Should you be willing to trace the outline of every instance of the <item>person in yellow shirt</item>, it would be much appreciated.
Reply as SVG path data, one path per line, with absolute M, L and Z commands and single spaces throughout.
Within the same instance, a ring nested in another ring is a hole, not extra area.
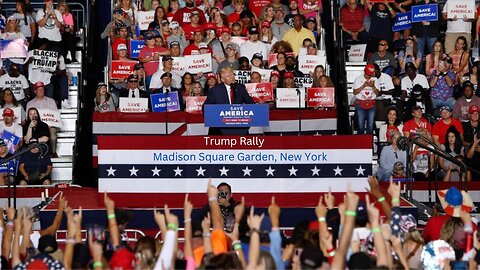
M 303 27 L 303 22 L 304 18 L 301 14 L 297 14 L 294 16 L 293 25 L 294 27 L 286 32 L 284 35 L 283 40 L 289 43 L 293 49 L 295 55 L 298 55 L 304 39 L 308 38 L 312 40 L 316 40 L 313 33 L 309 30 Z

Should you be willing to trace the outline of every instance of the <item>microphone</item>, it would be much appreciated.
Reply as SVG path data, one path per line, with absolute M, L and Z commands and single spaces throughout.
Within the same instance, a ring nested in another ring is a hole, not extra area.
M 410 139 L 409 138 L 404 136 L 400 136 L 397 140 L 396 142 L 399 149 L 403 151 L 406 151 L 408 148 L 410 143 Z
M 300 96 L 301 92 L 298 87 L 297 89 L 296 87 L 296 92 L 298 96 Z
M 41 153 L 39 157 L 39 159 L 43 158 L 48 154 L 49 150 L 49 146 L 45 143 L 38 143 L 37 147 L 40 151 Z

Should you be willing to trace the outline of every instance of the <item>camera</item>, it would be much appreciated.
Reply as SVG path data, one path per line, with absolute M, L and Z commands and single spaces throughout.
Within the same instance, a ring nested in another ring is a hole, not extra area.
M 223 191 L 220 191 L 218 195 L 218 198 L 221 198 L 226 199 L 227 195 L 227 192 Z

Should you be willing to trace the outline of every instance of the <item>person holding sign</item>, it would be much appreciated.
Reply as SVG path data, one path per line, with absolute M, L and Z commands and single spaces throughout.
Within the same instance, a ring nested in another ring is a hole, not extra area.
M 161 75 L 162 85 L 160 88 L 152 89 L 152 90 L 151 94 L 166 93 L 175 92 L 179 93 L 178 96 L 178 100 L 180 105 L 180 109 L 184 111 L 185 105 L 182 95 L 181 96 L 180 91 L 178 88 L 172 87 L 172 80 L 173 74 L 170 72 L 166 72 Z
M 447 53 L 452 52 L 455 48 L 455 42 L 458 37 L 463 36 L 467 39 L 466 46 L 471 43 L 471 31 L 473 18 L 475 18 L 475 2 L 470 0 L 465 1 L 447 0 L 442 11 L 442 15 L 443 19 L 447 21 L 447 29 L 445 33 L 445 50 Z M 467 17 L 467 14 L 472 15 Z
M 253 104 L 254 102 L 252 97 L 248 93 L 244 85 L 235 83 L 235 79 L 234 70 L 229 67 L 224 67 L 220 72 L 220 77 L 222 82 L 210 90 L 208 94 L 207 98 L 204 104 Z M 209 135 L 218 135 L 225 134 L 226 129 L 210 128 L 209 131 Z M 241 128 L 243 132 L 246 131 L 245 128 Z
M 11 157 L 13 155 L 9 153 L 7 146 L 4 140 L 2 139 L 0 139 L 0 162 L 7 158 Z M 6 173 L 2 173 L 4 172 L 0 173 L 0 186 L 5 186 L 7 182 L 7 177 Z M 4 165 L 0 165 L 1 167 L 6 166 Z M 13 181 L 13 179 L 12 179 L 9 181 Z
M 435 20 L 424 20 L 420 22 L 412 22 L 412 36 L 416 39 L 418 51 L 424 56 L 427 50 L 431 53 L 435 42 L 440 34 L 440 29 L 441 23 L 438 17 L 438 1 L 434 0 L 425 0 L 419 2 L 413 5 L 419 8 L 427 5 L 431 7 L 429 10 L 435 10 L 437 11 L 436 15 L 437 19 Z M 412 18 L 413 16 L 413 7 L 412 9 Z
M 15 121 L 15 115 L 13 110 L 9 108 L 5 108 L 2 115 L 4 120 L 0 122 L 0 133 L 4 134 L 2 132 L 7 131 L 16 136 L 20 138 L 19 142 L 15 147 L 15 151 L 19 149 L 22 146 L 23 142 L 23 130 L 21 126 L 17 123 Z

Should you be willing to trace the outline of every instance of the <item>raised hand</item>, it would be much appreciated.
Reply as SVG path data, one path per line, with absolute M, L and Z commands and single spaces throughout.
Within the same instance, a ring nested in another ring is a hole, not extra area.
M 379 211 L 372 202 L 371 204 L 370 201 L 369 195 L 366 195 L 365 197 L 367 209 L 368 216 L 370 224 L 373 226 L 373 224 L 378 224 L 379 215 Z
M 315 209 L 315 211 L 317 218 L 324 217 L 326 216 L 328 210 L 327 209 L 323 203 L 323 196 L 320 196 L 318 204 Z
M 241 202 L 241 203 L 236 205 L 234 209 L 235 221 L 235 223 L 239 224 L 245 212 L 245 199 L 242 195 Z
M 373 176 L 369 176 L 368 178 L 368 182 L 370 189 L 371 190 L 366 189 L 369 193 L 370 194 L 378 199 L 379 197 L 380 199 L 383 195 L 380 189 L 377 178 Z
M 260 226 L 264 216 L 264 213 L 261 214 L 263 215 L 255 215 L 254 212 L 254 207 L 252 206 L 250 210 L 250 213 L 247 219 L 247 223 L 250 229 L 257 230 L 261 229 L 260 228 Z
M 212 198 L 218 198 L 218 189 L 210 183 L 213 181 L 210 179 L 209 178 L 207 189 L 207 194 L 209 199 Z
M 193 210 L 193 206 L 189 200 L 189 194 L 187 193 L 185 197 L 184 206 L 184 219 L 188 219 L 191 218 L 191 214 Z
M 113 200 L 108 197 L 107 192 L 105 192 L 104 195 L 104 203 L 107 210 L 114 210 L 115 206 L 115 204 Z
M 329 187 L 329 192 L 324 195 L 325 202 L 327 209 L 333 209 L 335 206 L 335 198 L 332 194 L 331 191 L 331 187 Z

